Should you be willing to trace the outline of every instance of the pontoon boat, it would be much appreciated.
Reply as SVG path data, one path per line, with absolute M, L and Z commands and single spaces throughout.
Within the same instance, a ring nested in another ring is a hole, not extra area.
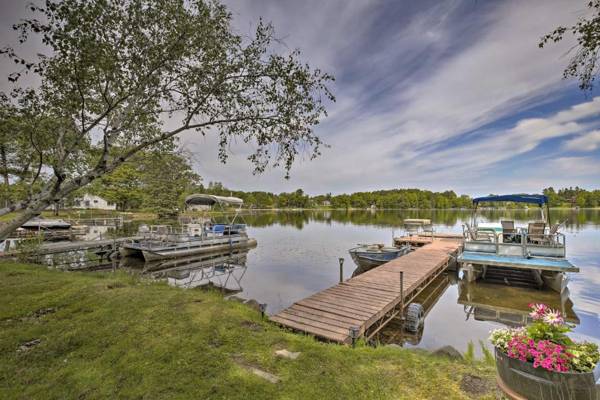
M 505 195 L 482 197 L 473 199 L 474 210 L 471 224 L 466 223 L 463 227 L 464 243 L 464 251 L 457 259 L 465 272 L 468 281 L 491 278 L 510 284 L 518 285 L 530 281 L 540 287 L 545 285 L 560 293 L 567 286 L 567 272 L 578 272 L 579 270 L 566 259 L 566 247 L 565 236 L 558 232 L 561 224 L 551 224 L 547 196 L 543 195 Z M 510 202 L 536 204 L 540 209 L 540 220 L 531 222 L 526 226 L 516 227 L 513 220 L 504 220 L 499 223 L 477 223 L 477 209 L 479 204 L 484 202 Z
M 193 204 L 201 204 L 209 206 L 237 206 L 236 212 L 231 221 L 225 224 L 219 224 L 207 221 L 203 223 L 193 223 L 184 225 L 180 231 L 176 232 L 169 225 L 158 225 L 149 227 L 143 238 L 122 244 L 120 250 L 121 256 L 134 256 L 143 257 L 146 261 L 172 258 L 185 257 L 203 253 L 229 251 L 242 248 L 256 246 L 256 240 L 247 236 L 245 224 L 234 223 L 243 203 L 242 199 L 201 194 L 195 194 L 186 198 L 186 204 L 193 201 Z

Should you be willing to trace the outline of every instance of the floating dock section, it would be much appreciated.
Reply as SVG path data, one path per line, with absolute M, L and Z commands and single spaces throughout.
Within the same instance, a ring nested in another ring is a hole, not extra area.
M 455 238 L 429 238 L 428 242 L 412 252 L 295 303 L 288 308 L 271 317 L 271 320 L 283 326 L 327 340 L 347 344 L 358 338 L 370 339 L 374 335 L 388 322 L 403 312 L 405 307 L 434 279 L 442 273 L 449 265 L 454 263 L 461 249 L 462 241 Z M 414 241 L 423 242 L 419 237 L 414 237 Z

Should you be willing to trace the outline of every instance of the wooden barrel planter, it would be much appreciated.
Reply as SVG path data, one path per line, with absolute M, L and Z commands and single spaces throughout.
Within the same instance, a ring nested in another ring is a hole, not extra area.
M 498 385 L 511 399 L 544 400 L 600 400 L 600 363 L 594 371 L 589 373 L 565 372 L 555 372 L 540 368 L 534 368 L 532 363 L 512 358 L 496 348 L 496 360 Z

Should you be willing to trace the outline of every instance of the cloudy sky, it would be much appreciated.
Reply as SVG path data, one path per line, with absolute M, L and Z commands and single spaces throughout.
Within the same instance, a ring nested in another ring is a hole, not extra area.
M 253 176 L 246 158 L 249 149 L 240 144 L 231 146 L 231 157 L 226 166 L 218 162 L 214 137 L 201 138 L 190 134 L 183 137 L 184 146 L 193 153 L 194 166 L 206 181 L 222 181 L 227 187 L 246 190 L 290 191 L 300 187 L 313 194 L 410 187 L 438 190 L 452 189 L 459 193 L 476 194 L 516 192 L 538 192 L 544 187 L 580 186 L 587 188 L 600 188 L 600 89 L 587 95 L 578 90 L 576 81 L 562 80 L 562 72 L 569 59 L 570 40 L 539 50 L 539 38 L 561 24 L 569 24 L 586 15 L 586 1 L 490 1 L 472 0 L 457 1 L 263 0 L 226 0 L 234 15 L 234 27 L 241 34 L 251 34 L 260 16 L 274 24 L 278 37 L 284 41 L 279 50 L 285 52 L 299 48 L 305 61 L 335 75 L 336 81 L 332 86 L 338 102 L 329 106 L 329 117 L 315 130 L 330 147 L 316 160 L 301 159 L 293 168 L 291 179 L 286 181 L 282 170 L 270 170 L 259 176 Z M 0 18 L 5 33 L 8 16 Z

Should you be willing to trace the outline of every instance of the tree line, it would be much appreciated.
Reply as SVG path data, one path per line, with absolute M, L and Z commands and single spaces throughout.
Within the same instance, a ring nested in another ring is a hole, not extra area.
M 244 208 L 257 209 L 302 209 L 317 208 L 350 209 L 462 209 L 472 207 L 472 198 L 468 195 L 459 195 L 451 190 L 437 192 L 415 188 L 383 190 L 334 195 L 330 193 L 312 196 L 306 194 L 301 188 L 291 192 L 274 193 L 265 191 L 243 191 L 229 189 L 220 182 L 203 183 L 201 177 L 193 169 L 188 155 L 179 150 L 173 148 L 141 152 L 115 169 L 112 173 L 104 175 L 85 187 L 68 196 L 62 203 L 63 208 L 71 206 L 76 198 L 80 198 L 86 193 L 97 195 L 111 203 L 115 203 L 118 211 L 135 211 L 140 210 L 161 213 L 169 213 L 184 210 L 184 197 L 193 193 L 204 193 L 217 195 L 238 197 L 244 200 Z M 544 188 L 543 193 L 548 196 L 550 207 L 600 207 L 600 190 L 587 190 L 576 186 L 556 190 L 552 187 Z M 17 201 L 27 195 L 26 187 L 19 182 L 8 184 L 4 182 L 0 187 L 0 202 Z M 526 204 L 486 204 L 493 207 L 524 208 Z
M 580 207 L 585 208 L 600 207 L 600 190 L 596 189 L 590 191 L 577 187 L 562 188 L 557 191 L 552 187 L 544 189 L 543 192 L 549 199 L 549 203 L 551 207 Z
M 470 208 L 472 204 L 472 197 L 464 194 L 458 195 L 452 190 L 437 192 L 415 188 L 383 190 L 333 195 L 329 194 L 310 196 L 301 189 L 291 192 L 276 193 L 261 191 L 246 192 L 228 189 L 220 182 L 209 182 L 206 186 L 202 184 L 193 187 L 199 192 L 217 195 L 238 197 L 244 200 L 244 207 L 251 208 L 315 208 L 360 209 L 370 208 L 385 209 L 445 209 Z M 544 194 L 548 196 L 550 207 L 600 207 L 600 190 L 588 190 L 577 187 L 573 188 L 564 188 L 557 191 L 550 187 L 542 190 Z M 491 203 L 485 205 L 496 208 L 525 208 L 528 204 L 518 203 Z

